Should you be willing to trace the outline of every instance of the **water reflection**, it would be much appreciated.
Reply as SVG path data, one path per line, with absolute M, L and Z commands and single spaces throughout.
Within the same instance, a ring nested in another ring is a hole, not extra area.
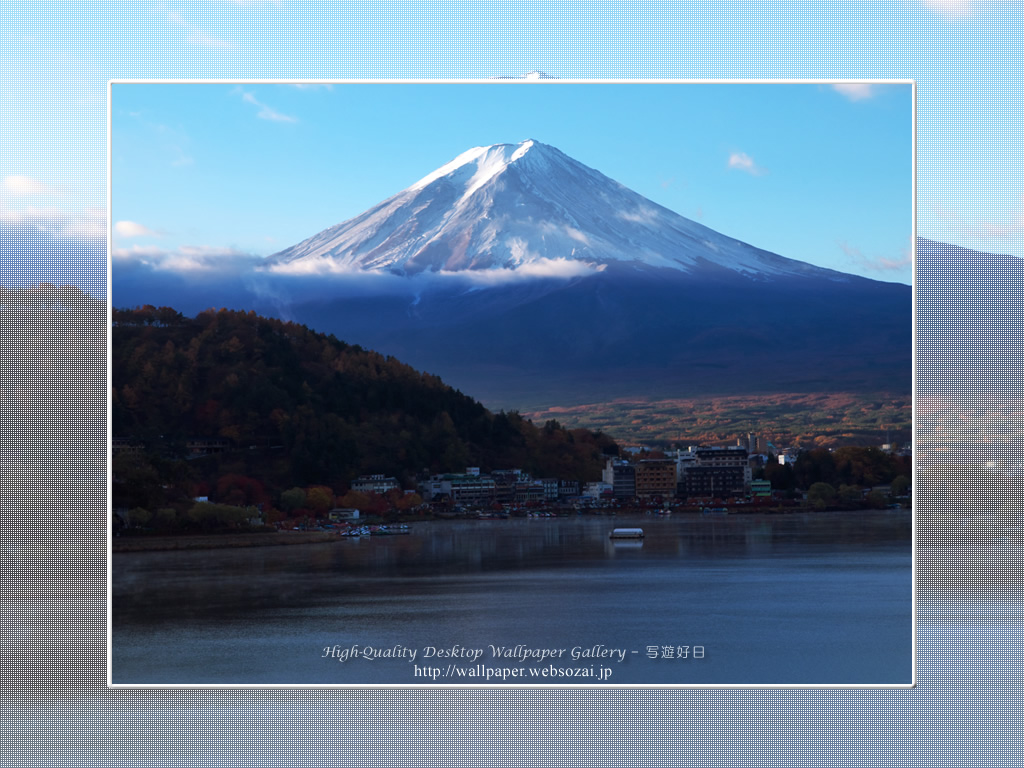
M 776 517 L 736 516 L 709 518 L 697 516 L 610 518 L 588 517 L 537 519 L 433 521 L 413 525 L 410 535 L 350 538 L 331 543 L 268 548 L 162 552 L 118 553 L 113 558 L 113 619 L 156 620 L 169 613 L 244 609 L 254 610 L 284 603 L 312 602 L 344 585 L 346 590 L 358 589 L 362 580 L 403 579 L 570 568 L 599 569 L 623 557 L 648 563 L 670 559 L 691 560 L 775 557 L 904 542 L 910 550 L 911 515 L 881 512 L 876 514 L 797 515 Z M 612 527 L 643 527 L 644 539 L 608 539 Z
M 643 651 L 648 646 L 704 644 L 715 650 L 706 664 L 669 667 L 636 659 L 616 673 L 618 682 L 906 682 L 909 678 L 911 602 L 910 517 L 881 515 L 768 518 L 594 518 L 442 521 L 417 525 L 409 535 L 344 539 L 331 543 L 257 549 L 124 553 L 113 556 L 113 665 L 115 682 L 413 683 L 409 664 L 326 665 L 319 656 L 325 645 L 352 643 L 417 647 L 495 643 L 561 647 L 602 643 Z M 613 527 L 643 527 L 644 540 L 609 540 Z M 771 650 L 772 665 L 762 664 L 766 648 Z
M 643 539 L 613 539 L 609 538 L 605 548 L 608 555 L 613 557 L 617 554 L 624 554 L 635 550 L 639 550 L 643 548 Z

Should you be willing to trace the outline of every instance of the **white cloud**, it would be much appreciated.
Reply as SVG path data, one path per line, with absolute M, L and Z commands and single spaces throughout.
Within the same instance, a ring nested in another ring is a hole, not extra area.
M 77 214 L 52 206 L 42 207 L 29 206 L 19 210 L 8 209 L 0 206 L 0 224 L 21 228 L 58 239 L 106 241 L 106 210 L 101 208 L 88 208 Z
M 64 236 L 87 240 L 100 240 L 105 243 L 107 236 L 107 212 L 105 208 L 97 207 L 86 208 L 79 216 L 69 216 L 63 228 Z
M 116 222 L 114 226 L 114 232 L 117 236 L 125 238 L 146 237 L 158 236 L 158 233 L 136 222 L 124 220 Z
M 207 32 L 197 25 L 186 20 L 180 12 L 161 6 L 164 16 L 169 24 L 176 29 L 186 33 L 190 36 L 193 42 L 209 48 L 230 49 L 235 47 L 233 43 L 215 37 Z
M 451 271 L 443 270 L 437 274 L 442 277 L 466 280 L 475 285 L 485 286 L 502 284 L 510 282 L 544 278 L 560 278 L 564 279 L 592 274 L 604 270 L 606 265 L 595 265 L 572 259 L 561 258 L 553 259 L 542 258 L 515 268 L 498 268 Z
M 953 210 L 941 202 L 937 201 L 933 201 L 928 204 L 929 209 L 933 212 L 938 220 L 944 223 L 954 223 L 959 222 L 959 218 Z
M 112 249 L 111 254 L 113 260 L 117 262 L 149 264 L 160 262 L 167 251 L 154 246 L 143 246 L 135 244 L 128 248 L 121 247 Z
M 168 270 L 179 272 L 185 271 L 220 272 L 237 272 L 241 268 L 250 267 L 262 258 L 229 248 L 209 247 L 194 247 L 184 246 L 176 252 L 168 254 L 164 259 L 162 267 Z
M 974 238 L 987 241 L 1008 241 L 997 247 L 1015 249 L 1012 242 L 1024 234 L 1024 194 L 1015 203 L 1011 203 L 1002 213 L 986 217 L 973 216 L 956 211 L 940 202 L 934 201 L 927 205 L 939 223 L 949 226 L 956 226 L 961 233 L 965 232 Z
M 260 271 L 264 271 L 273 274 L 306 276 L 323 275 L 342 275 L 358 273 L 360 269 L 340 264 L 331 259 L 305 259 L 293 262 L 275 263 L 265 267 L 260 267 Z
M 986 239 L 1016 239 L 1024 230 L 1024 199 L 1023 197 L 1016 211 L 1010 212 L 1008 216 L 1000 220 L 994 220 L 980 219 L 974 222 L 971 227 L 975 236 Z
M 105 210 L 96 207 L 73 212 L 53 207 L 29 207 L 17 210 L 5 209 L 0 201 L 0 262 L 5 263 L 5 283 L 12 286 L 48 281 L 61 285 L 75 285 L 88 290 L 105 290 L 106 230 Z
M 129 248 L 114 248 L 111 253 L 112 259 L 123 265 L 135 265 L 146 266 L 155 271 L 162 271 L 183 273 L 233 274 L 249 270 L 263 258 L 228 247 L 206 246 L 185 246 L 171 250 L 135 244 Z
M 840 248 L 855 265 L 865 270 L 879 272 L 909 271 L 911 267 L 911 251 L 909 247 L 901 249 L 900 254 L 895 258 L 887 256 L 866 256 L 862 250 L 840 240 L 838 244 Z
M 930 239 L 959 245 L 990 253 L 1010 253 L 1021 256 L 1021 239 L 1024 235 L 1024 194 L 1019 194 L 1005 201 L 985 203 L 981 209 L 972 207 L 968 210 L 955 205 L 948 205 L 943 201 L 929 201 L 918 207 L 922 217 L 919 225 L 921 235 Z M 969 204 L 966 197 L 961 202 L 965 205 Z
M 949 18 L 962 18 L 971 15 L 979 0 L 921 0 L 922 4 L 927 8 Z
M 728 165 L 731 168 L 744 171 L 753 175 L 763 175 L 766 171 L 755 163 L 750 156 L 743 152 L 734 152 L 729 156 Z
M 870 98 L 874 95 L 872 85 L 867 83 L 838 83 L 833 85 L 833 88 L 851 101 L 858 101 Z
M 10 175 L 4 177 L 2 185 L 5 193 L 11 196 L 27 196 L 50 195 L 55 194 L 55 190 L 42 182 L 27 176 L 21 175 Z
M 596 265 L 573 259 L 560 258 L 554 259 L 541 258 L 513 268 L 506 267 L 482 269 L 428 271 L 405 278 L 382 273 L 364 271 L 357 266 L 339 264 L 331 259 L 305 260 L 290 263 L 274 264 L 259 270 L 278 275 L 336 277 L 348 279 L 370 280 L 377 276 L 411 285 L 420 285 L 422 281 L 439 279 L 465 282 L 478 287 L 543 278 L 569 278 L 591 274 L 605 270 L 605 265 Z
M 244 101 L 255 106 L 259 107 L 260 111 L 257 113 L 257 117 L 267 120 L 292 123 L 297 122 L 297 118 L 283 114 L 257 100 L 253 94 L 249 92 L 242 91 L 241 94 Z
M 641 224 L 652 224 L 657 218 L 657 213 L 653 210 L 645 207 L 641 207 L 631 211 L 619 211 L 617 214 L 618 218 L 631 222 Z
M 541 232 L 545 236 L 552 236 L 556 237 L 565 236 L 574 241 L 585 245 L 589 245 L 590 241 L 586 234 L 578 229 L 567 224 L 562 224 L 549 221 L 543 221 L 539 223 Z

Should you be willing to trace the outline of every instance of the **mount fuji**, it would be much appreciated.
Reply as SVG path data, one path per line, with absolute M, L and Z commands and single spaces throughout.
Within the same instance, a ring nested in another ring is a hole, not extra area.
M 799 392 L 909 393 L 911 385 L 911 288 L 824 269 L 766 251 L 714 231 L 662 207 L 548 145 L 533 141 L 472 148 L 397 194 L 362 213 L 267 258 L 260 268 L 264 277 L 310 276 L 277 313 L 428 370 L 494 408 L 596 402 L 621 397 L 672 397 Z M 355 293 L 331 293 L 353 276 L 368 287 Z
M 750 278 L 815 276 L 828 280 L 845 280 L 848 276 L 778 256 L 720 234 L 664 208 L 550 146 L 531 139 L 516 145 L 502 144 L 470 149 L 414 184 L 358 216 L 328 229 L 266 259 L 271 271 L 306 273 L 333 273 L 353 271 L 384 271 L 400 274 L 502 271 L 507 276 L 522 269 L 523 274 L 563 276 L 593 273 L 614 265 L 675 269 L 690 274 L 724 269 Z

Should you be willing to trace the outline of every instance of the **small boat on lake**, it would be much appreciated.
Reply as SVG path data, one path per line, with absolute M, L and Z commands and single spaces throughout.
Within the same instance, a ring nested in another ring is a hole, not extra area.
M 642 528 L 616 528 L 609 534 L 609 538 L 614 539 L 640 539 L 644 538 L 644 532 Z
M 386 524 L 388 525 L 371 526 L 369 530 L 370 535 L 396 535 L 409 534 L 410 530 L 408 524 Z

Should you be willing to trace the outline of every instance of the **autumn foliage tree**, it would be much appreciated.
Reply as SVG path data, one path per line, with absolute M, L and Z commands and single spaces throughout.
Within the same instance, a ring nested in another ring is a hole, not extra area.
M 228 474 L 219 478 L 216 485 L 215 498 L 217 502 L 237 506 L 252 506 L 269 505 L 269 497 L 262 483 L 257 479 L 238 474 Z
M 333 492 L 330 488 L 323 486 L 314 486 L 306 490 L 306 507 L 317 516 L 322 518 L 334 505 L 334 496 Z
M 146 307 L 113 310 L 112 380 L 111 409 L 114 435 L 144 441 L 160 462 L 150 461 L 155 477 L 136 470 L 140 482 L 158 490 L 170 472 L 178 471 L 194 485 L 207 483 L 215 500 L 254 505 L 280 498 L 282 510 L 325 507 L 317 492 L 296 508 L 281 495 L 290 488 L 345 488 L 360 474 L 381 473 L 403 478 L 417 471 L 460 472 L 468 465 L 491 469 L 519 467 L 539 477 L 554 476 L 585 481 L 599 475 L 605 457 L 618 451 L 609 437 L 585 430 L 568 430 L 554 421 L 539 427 L 517 413 L 491 413 L 478 402 L 444 384 L 438 377 L 415 370 L 397 360 L 292 323 L 261 317 L 251 312 L 209 310 L 187 319 L 169 307 Z M 130 506 L 166 505 L 160 493 L 134 494 L 124 488 Z M 189 456 L 189 447 L 197 438 L 217 443 L 218 449 L 202 457 Z
M 875 447 L 848 446 L 830 450 L 823 448 L 802 452 L 794 466 L 794 475 L 798 487 L 809 488 L 816 482 L 825 482 L 837 487 L 844 484 L 865 487 L 888 484 L 900 475 L 910 475 L 910 463 L 909 458 L 887 453 Z
M 303 488 L 294 487 L 285 491 L 281 495 L 281 506 L 283 511 L 290 513 L 306 507 L 306 492 Z

